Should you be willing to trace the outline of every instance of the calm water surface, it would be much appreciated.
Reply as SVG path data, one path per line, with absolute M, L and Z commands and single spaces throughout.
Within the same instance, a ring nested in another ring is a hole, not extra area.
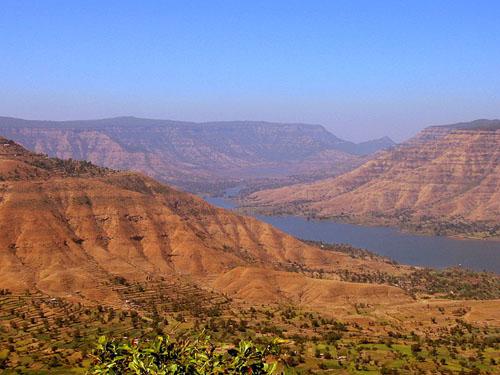
M 414 265 L 440 268 L 458 265 L 480 271 L 485 270 L 500 273 L 500 241 L 472 240 L 463 240 L 437 236 L 423 236 L 404 233 L 392 228 L 378 227 L 371 227 L 325 221 L 310 220 L 293 216 L 267 216 L 257 215 L 256 217 L 298 238 L 335 243 L 346 243 L 356 247 L 364 248 L 402 263 Z M 209 202 L 220 207 L 231 209 L 236 206 L 230 199 L 222 198 L 204 198 Z

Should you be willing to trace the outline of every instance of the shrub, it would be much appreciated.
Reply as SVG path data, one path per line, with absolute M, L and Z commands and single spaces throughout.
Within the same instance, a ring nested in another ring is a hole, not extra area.
M 186 339 L 174 341 L 167 336 L 159 336 L 154 340 L 148 342 L 132 344 L 110 340 L 103 336 L 99 340 L 94 355 L 94 364 L 89 371 L 89 374 L 135 374 L 140 375 L 145 374 L 166 375 L 189 374 L 273 374 L 277 367 L 277 362 L 267 362 L 268 357 L 277 355 L 280 341 L 275 341 L 262 349 L 250 342 L 242 341 L 234 348 L 226 349 L 216 349 L 210 342 L 209 337 L 203 336 L 193 339 Z

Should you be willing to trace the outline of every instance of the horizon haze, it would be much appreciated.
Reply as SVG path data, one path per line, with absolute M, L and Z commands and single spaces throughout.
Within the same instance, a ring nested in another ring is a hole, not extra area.
M 426 126 L 499 117 L 500 89 L 497 66 L 500 56 L 500 37 L 496 30 L 500 5 L 493 1 L 455 1 L 406 3 L 388 0 L 383 7 L 367 1 L 307 2 L 288 1 L 231 3 L 226 1 L 206 2 L 105 2 L 5 1 L 0 16 L 0 39 L 4 57 L 0 63 L 4 78 L 0 91 L 0 115 L 32 119 L 69 120 L 129 116 L 202 122 L 238 120 L 321 124 L 340 137 L 358 142 L 388 136 L 398 142 L 408 138 Z

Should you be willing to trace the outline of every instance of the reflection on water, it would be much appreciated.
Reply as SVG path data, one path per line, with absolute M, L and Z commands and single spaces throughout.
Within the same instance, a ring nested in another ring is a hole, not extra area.
M 292 216 L 264 216 L 258 215 L 257 218 L 270 224 L 298 238 L 335 243 L 346 243 L 356 247 L 364 248 L 384 256 L 390 257 L 400 263 L 440 268 L 458 265 L 480 271 L 485 270 L 500 273 L 500 241 L 470 240 L 464 240 L 438 236 L 425 236 L 403 233 L 393 228 L 360 226 L 323 220 L 319 221 Z M 230 209 L 236 206 L 231 200 L 223 198 L 206 198 L 207 201 L 217 206 Z

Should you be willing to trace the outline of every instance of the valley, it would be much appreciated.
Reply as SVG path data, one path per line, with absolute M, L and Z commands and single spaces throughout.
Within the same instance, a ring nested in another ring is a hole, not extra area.
M 495 373 L 500 359 L 499 336 L 500 279 L 498 275 L 460 270 L 432 271 L 394 263 L 389 259 L 348 246 L 301 241 L 257 219 L 212 206 L 196 196 L 181 192 L 143 175 L 100 167 L 85 161 L 63 160 L 32 153 L 9 139 L 0 139 L 0 259 L 0 365 L 6 373 L 85 373 L 92 361 L 92 351 L 99 336 L 103 335 L 122 340 L 149 340 L 161 333 L 180 337 L 206 331 L 217 345 L 230 346 L 243 338 L 263 345 L 277 338 L 284 339 L 278 366 L 289 373 L 360 373 L 381 370 L 405 372 L 438 371 L 446 372 L 469 371 Z
M 446 1 L 62 1 L 1 1 L 0 42 L 2 48 L 0 98 L 0 375 L 500 375 L 500 62 L 499 1 Z

